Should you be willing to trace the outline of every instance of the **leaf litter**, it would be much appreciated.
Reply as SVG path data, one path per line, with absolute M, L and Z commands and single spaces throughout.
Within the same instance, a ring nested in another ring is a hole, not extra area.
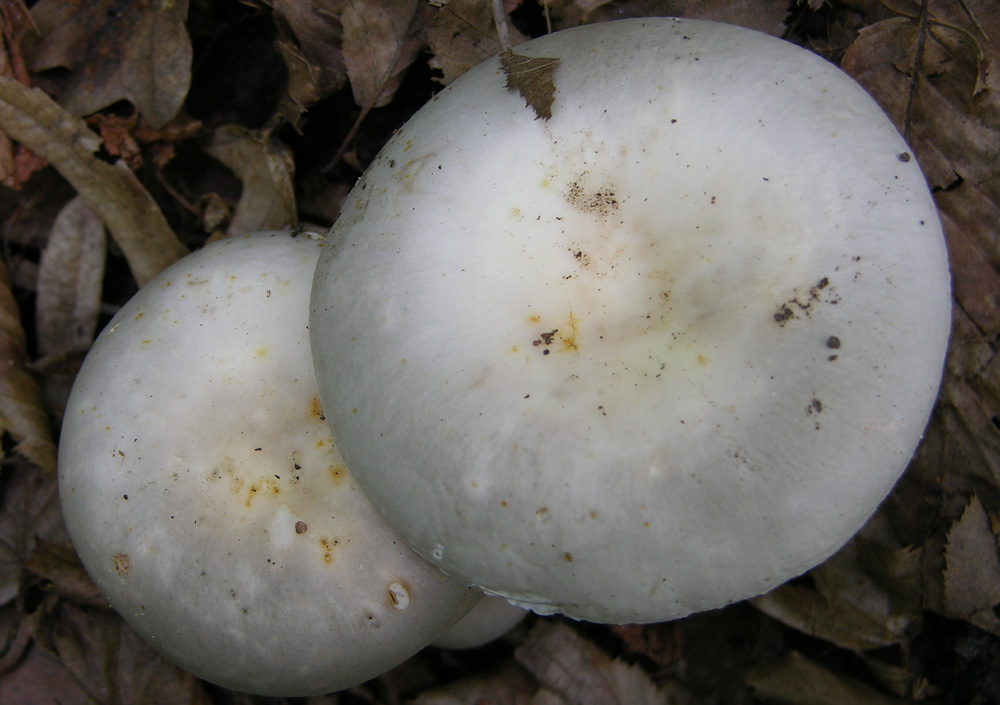
M 42 0 L 29 9 L 19 0 L 0 2 L 0 182 L 0 217 L 9 233 L 31 213 L 60 214 L 32 221 L 33 236 L 10 237 L 5 261 L 18 264 L 14 283 L 0 281 L 0 342 L 10 363 L 1 375 L 0 414 L 7 458 L 0 470 L 0 626 L 7 646 L 0 658 L 0 700 L 8 702 L 264 703 L 203 685 L 159 659 L 105 606 L 71 550 L 60 520 L 52 471 L 60 403 L 79 356 L 111 313 L 141 284 L 212 232 L 294 227 L 306 208 L 332 221 L 337 211 L 320 199 L 339 201 L 384 140 L 441 85 L 501 50 L 491 3 L 484 0 L 355 0 L 191 2 Z M 1000 8 L 989 0 L 829 0 L 825 2 L 649 0 L 508 0 L 501 6 L 512 42 L 586 22 L 645 15 L 693 16 L 742 24 L 803 44 L 840 63 L 871 93 L 906 134 L 934 192 L 949 243 L 955 301 L 953 333 L 938 405 L 912 465 L 883 507 L 849 545 L 811 573 L 751 602 L 664 625 L 606 627 L 532 618 L 497 643 L 467 653 L 426 650 L 381 679 L 312 703 L 527 703 L 824 703 L 970 702 L 1000 700 L 1000 592 L 1000 364 L 996 352 L 1000 336 L 1000 111 L 998 59 Z M 559 88 L 556 61 L 526 61 L 510 53 L 505 66 L 508 83 L 544 119 Z M 210 99 L 252 85 L 260 117 L 243 116 Z M 219 43 L 247 54 L 227 66 L 244 67 L 221 79 L 209 69 Z M 113 237 L 105 251 L 100 244 L 104 226 Z M 250 26 L 266 36 L 252 44 Z

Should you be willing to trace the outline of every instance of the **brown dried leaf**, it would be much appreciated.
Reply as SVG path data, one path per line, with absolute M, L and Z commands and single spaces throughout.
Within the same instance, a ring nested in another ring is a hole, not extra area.
M 605 3 L 601 0 L 548 0 L 547 4 L 552 14 L 558 18 L 556 29 L 565 29 L 579 24 L 622 19 L 631 17 L 670 16 L 719 21 L 746 27 L 767 33 L 773 36 L 781 36 L 786 30 L 784 22 L 788 14 L 789 3 L 784 0 L 620 0 Z
M 72 544 L 63 544 L 53 543 L 40 539 L 24 566 L 29 571 L 47 582 L 46 588 L 52 592 L 76 603 L 109 609 L 108 600 L 88 576 Z
M 79 120 L 68 113 L 38 89 L 30 89 L 14 81 L 0 77 L 0 129 L 49 162 L 66 178 L 102 220 L 123 252 L 137 281 L 141 285 L 188 252 L 174 234 L 156 203 L 127 167 L 110 165 L 96 158 L 93 153 L 100 147 L 100 139 Z
M 420 29 L 426 23 L 422 20 L 428 6 L 418 0 L 354 0 L 345 7 L 341 17 L 343 28 L 343 55 L 355 102 L 364 109 L 384 106 L 389 103 L 402 81 L 404 73 L 425 45 L 425 38 Z
M 408 701 L 408 705 L 532 705 L 532 699 L 538 689 L 537 683 L 522 670 L 508 662 L 500 671 L 469 677 L 422 693 L 412 700 Z
M 639 668 L 612 659 L 596 646 L 582 637 L 566 624 L 539 621 L 529 634 L 522 645 L 515 650 L 514 659 L 538 680 L 540 684 L 558 698 L 547 702 L 562 702 L 571 705 L 650 705 L 666 703 L 668 696 Z
M 27 359 L 25 334 L 21 325 L 19 308 L 10 288 L 9 276 L 5 265 L 0 262 L 0 359 L 4 362 L 0 379 L 0 434 L 8 433 L 16 443 L 14 450 L 49 473 L 54 474 L 56 463 L 56 448 L 53 438 L 49 419 L 43 407 L 38 384 L 26 368 Z
M 35 548 L 38 538 L 53 542 L 68 542 L 59 507 L 57 488 L 54 473 L 46 473 L 26 463 L 19 463 L 5 473 L 3 492 L 0 496 L 0 605 L 7 603 L 18 593 L 20 576 L 23 566 Z
M 790 651 L 779 661 L 751 672 L 748 676 L 748 683 L 759 697 L 790 705 L 843 705 L 847 703 L 854 705 L 903 705 L 903 701 L 895 697 L 881 693 L 867 685 L 838 675 L 809 660 L 799 652 Z
M 29 54 L 29 67 L 36 72 L 59 67 L 72 69 L 66 82 L 59 81 L 59 102 L 74 115 L 88 115 L 121 100 L 130 101 L 154 129 L 167 125 L 178 112 L 187 94 L 191 78 L 192 46 L 184 24 L 188 6 L 187 0 L 135 0 L 125 3 L 109 0 L 42 0 L 32 8 L 32 15 L 43 37 Z
M 91 705 L 95 703 L 57 660 L 36 645 L 31 644 L 24 658 L 19 660 L 9 671 L 0 674 L 0 702 L 13 705 Z
M 954 524 L 948 534 L 946 553 L 946 564 L 944 592 L 944 608 L 948 616 L 964 619 L 996 635 L 1000 635 L 1000 620 L 995 610 L 1000 608 L 1000 547 L 992 529 L 988 515 L 978 497 L 973 496 L 960 520 Z
M 0 76 L 13 79 L 26 85 L 30 82 L 24 62 L 21 49 L 21 42 L 25 35 L 34 28 L 29 12 L 21 0 L 9 0 L 0 4 Z M 13 143 L 8 136 L 0 131 L 0 184 L 18 190 L 32 173 L 44 167 L 46 163 Z
M 87 349 L 94 338 L 100 309 L 106 252 L 106 238 L 103 224 L 79 195 L 65 206 L 56 219 L 48 241 L 42 253 L 38 277 L 36 310 L 37 342 L 41 355 L 50 355 Z
M 291 151 L 268 134 L 235 125 L 227 125 L 216 129 L 202 144 L 205 151 L 231 169 L 244 186 L 228 231 L 230 236 L 263 230 L 280 229 L 287 226 L 295 228 L 297 224 L 294 184 L 294 163 Z
M 551 110 L 556 89 L 553 80 L 553 75 L 559 63 L 560 58 L 544 57 L 528 57 L 515 54 L 509 49 L 502 52 L 499 56 L 501 64 L 507 77 L 506 87 L 511 90 L 516 89 L 534 111 L 537 118 L 548 120 L 552 115 Z
M 341 48 L 342 31 L 339 15 L 343 5 L 339 1 L 319 0 L 309 3 L 297 2 L 293 0 L 272 0 L 271 4 L 280 36 L 276 47 L 284 60 L 289 73 L 288 96 L 295 108 L 289 120 L 296 125 L 299 117 L 310 105 L 331 95 L 343 86 L 348 75 Z
M 117 614 L 107 610 L 78 607 L 70 603 L 58 602 L 44 617 L 34 619 L 34 633 L 37 643 L 54 655 L 88 694 L 100 705 L 119 705 L 125 703 L 142 703 L 146 705 L 209 705 L 209 700 L 199 680 L 174 666 L 156 652 L 129 628 Z
M 443 75 L 441 82 L 447 84 L 474 66 L 499 53 L 503 47 L 499 44 L 490 0 L 448 0 L 439 10 L 428 26 L 427 33 L 429 47 L 433 55 L 429 62 L 430 66 L 441 71 Z M 511 43 L 517 46 L 528 38 L 513 27 L 509 27 Z

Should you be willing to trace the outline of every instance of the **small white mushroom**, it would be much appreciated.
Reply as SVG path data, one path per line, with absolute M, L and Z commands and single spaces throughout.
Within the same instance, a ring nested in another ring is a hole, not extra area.
M 543 120 L 512 90 L 498 60 L 487 61 L 447 87 L 391 139 L 350 195 L 317 268 L 312 301 L 311 334 L 321 395 L 339 400 L 328 412 L 335 441 L 374 504 L 409 543 L 450 575 L 536 610 L 602 622 L 646 622 L 681 616 L 764 592 L 827 558 L 863 524 L 908 464 L 935 400 L 950 326 L 949 274 L 940 223 L 920 169 L 888 118 L 858 85 L 829 63 L 798 47 L 755 32 L 721 24 L 662 18 L 613 22 L 556 33 L 514 48 L 519 55 L 557 58 L 551 119 Z
M 219 242 L 181 260 L 146 286 L 121 310 L 95 343 L 76 381 L 66 412 L 59 455 L 60 497 L 68 528 L 88 573 L 133 628 L 171 660 L 204 679 L 238 690 L 274 695 L 303 695 L 339 690 L 383 673 L 416 652 L 463 615 L 479 597 L 419 558 L 382 521 L 347 472 L 331 440 L 315 386 L 307 336 L 309 282 L 323 242 L 305 235 L 264 233 Z

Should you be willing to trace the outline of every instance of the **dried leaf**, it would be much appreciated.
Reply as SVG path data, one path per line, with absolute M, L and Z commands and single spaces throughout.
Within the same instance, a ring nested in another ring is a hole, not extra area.
M 29 67 L 36 72 L 58 67 L 70 69 L 71 73 L 65 82 L 59 81 L 59 102 L 73 115 L 88 115 L 123 99 L 131 102 L 150 125 L 157 129 L 169 123 L 179 111 L 189 89 L 191 77 L 192 46 L 184 24 L 188 6 L 187 0 L 134 0 L 124 3 L 113 0 L 43 0 L 32 8 L 32 15 L 42 35 L 42 40 L 29 55 Z
M 24 565 L 25 569 L 47 582 L 47 589 L 76 603 L 109 609 L 108 600 L 88 576 L 72 544 L 58 544 L 39 539 L 37 545 Z
M 997 614 L 1000 604 L 1000 547 L 991 527 L 989 518 L 982 504 L 977 497 L 973 496 L 960 520 L 953 525 L 948 535 L 944 592 L 946 615 L 969 621 L 983 629 L 1000 636 L 1000 619 Z
M 343 55 L 355 102 L 361 108 L 382 107 L 389 103 L 402 81 L 403 75 L 426 43 L 419 29 L 422 23 L 417 21 L 426 10 L 426 5 L 418 0 L 353 0 L 344 9 L 341 19 L 343 26 Z
M 0 496 L 0 605 L 8 603 L 18 592 L 22 569 L 35 547 L 38 539 L 62 543 L 69 541 L 60 513 L 57 489 L 54 473 L 46 473 L 26 463 L 19 463 L 5 473 L 3 492 Z
M 118 705 L 122 703 L 142 703 L 146 705 L 208 705 L 209 701 L 200 681 L 174 666 L 156 652 L 128 627 L 118 615 L 108 610 L 80 607 L 60 601 L 45 618 L 35 620 L 35 638 L 38 643 L 57 658 L 84 690 L 100 705 Z
M 788 705 L 843 705 L 847 703 L 854 705 L 903 705 L 903 701 L 895 697 L 881 693 L 866 685 L 848 678 L 843 678 L 811 661 L 798 652 L 791 651 L 779 661 L 766 667 L 753 670 L 748 677 L 748 683 L 759 697 L 776 701 Z
M 532 705 L 532 699 L 538 688 L 538 684 L 522 670 L 508 662 L 500 671 L 469 677 L 424 692 L 412 700 L 407 705 Z
M 490 0 L 449 0 L 439 10 L 428 26 L 427 33 L 429 46 L 433 55 L 429 62 L 430 66 L 441 71 L 443 75 L 441 82 L 447 84 L 474 66 L 499 53 L 503 47 L 499 44 Z M 511 43 L 517 45 L 528 38 L 513 27 L 509 27 Z M 505 8 L 509 12 L 512 8 Z
M 529 634 L 525 641 L 515 652 L 515 660 L 526 669 L 546 688 L 570 705 L 643 705 L 664 704 L 668 695 L 655 685 L 641 669 L 610 658 L 596 646 L 577 634 L 574 630 L 565 624 L 539 621 Z
M 289 73 L 287 95 L 293 106 L 289 121 L 296 125 L 302 112 L 315 103 L 331 95 L 343 86 L 348 75 L 341 48 L 341 29 L 339 17 L 341 7 L 338 3 L 320 0 L 309 3 L 297 2 L 293 0 L 272 0 L 272 5 L 280 37 L 275 45 L 284 60 Z
M 3 362 L 2 373 L 0 377 L 0 433 L 9 433 L 16 443 L 14 450 L 47 472 L 54 474 L 56 463 L 56 448 L 52 436 L 50 421 L 43 407 L 38 384 L 26 369 L 27 360 L 25 335 L 21 325 L 19 308 L 10 289 L 9 275 L 4 264 L 0 262 L 0 358 Z
M 286 146 L 271 138 L 269 134 L 234 125 L 217 128 L 202 144 L 205 151 L 231 169 L 244 186 L 228 231 L 230 236 L 263 230 L 281 229 L 286 226 L 296 227 L 297 220 L 293 179 L 294 164 L 291 152 Z
M 37 341 L 41 355 L 50 355 L 88 348 L 95 335 L 100 307 L 106 255 L 106 239 L 103 224 L 79 195 L 63 208 L 55 222 L 47 244 L 42 254 L 38 280 L 36 309 Z
M 29 12 L 21 0 L 9 0 L 0 4 L 0 76 L 16 80 L 26 86 L 30 81 L 24 62 L 21 49 L 21 41 L 28 32 L 34 28 Z M 0 131 L 0 184 L 18 190 L 32 173 L 45 166 L 45 162 L 39 159 L 19 146 L 15 146 L 8 136 Z
M 552 115 L 551 110 L 554 99 L 555 89 L 553 81 L 553 74 L 560 60 L 556 58 L 518 56 L 508 49 L 501 53 L 499 58 L 507 78 L 506 87 L 511 90 L 516 89 L 534 111 L 537 118 L 548 120 Z
M 95 703 L 57 660 L 36 645 L 32 644 L 23 659 L 19 660 L 12 669 L 0 675 L 0 702 L 13 705 L 91 705 Z
M 14 81 L 0 77 L 0 128 L 28 148 L 51 163 L 73 186 L 105 224 L 125 256 L 138 283 L 143 285 L 167 266 L 187 253 L 187 249 L 177 239 L 156 203 L 127 167 L 110 165 L 96 158 L 93 153 L 100 147 L 100 139 L 79 120 L 65 111 L 40 90 L 28 88 Z

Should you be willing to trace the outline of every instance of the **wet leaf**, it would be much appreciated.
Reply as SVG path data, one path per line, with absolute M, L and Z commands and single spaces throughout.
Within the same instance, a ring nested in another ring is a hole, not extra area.
M 38 89 L 30 89 L 14 81 L 0 77 L 0 129 L 52 164 L 73 186 L 105 224 L 128 261 L 133 274 L 139 284 L 143 284 L 187 252 L 175 235 L 155 202 L 127 167 L 110 165 L 93 156 L 100 145 L 100 139 L 79 120 L 68 113 Z
M 289 149 L 266 133 L 228 124 L 217 129 L 202 143 L 205 151 L 231 169 L 242 183 L 243 189 L 228 231 L 232 235 L 297 226 L 297 221 L 294 186 L 294 161 Z
M 945 588 L 944 593 L 946 614 L 966 620 L 988 631 L 1000 636 L 1000 620 L 996 611 L 1000 604 L 1000 547 L 991 527 L 989 518 L 982 504 L 977 497 L 973 496 L 960 520 L 953 525 L 948 535 L 946 554 Z
M 553 82 L 553 74 L 559 62 L 559 58 L 543 57 L 531 57 L 516 55 L 509 49 L 500 54 L 500 61 L 507 78 L 506 87 L 511 90 L 516 89 L 534 111 L 537 118 L 548 120 L 552 115 L 551 110 L 555 92 L 555 86 Z
M 188 6 L 187 0 L 134 0 L 123 3 L 116 0 L 42 0 L 32 8 L 32 15 L 43 38 L 29 54 L 29 66 L 34 73 L 59 67 L 71 70 L 66 81 L 57 81 L 60 104 L 73 115 L 88 115 L 122 100 L 130 101 L 150 125 L 157 129 L 169 123 L 178 112 L 187 94 L 191 78 L 192 47 L 184 24 Z
M 425 43 L 419 20 L 428 10 L 425 4 L 417 0 L 355 0 L 345 6 L 341 19 L 343 30 L 343 56 L 356 104 L 365 109 L 387 105 L 400 85 L 405 71 L 415 59 Z
M 25 335 L 22 327 L 17 303 L 11 291 L 9 276 L 5 264 L 0 263 L 0 359 L 3 363 L 0 379 L 0 434 L 5 433 L 10 435 L 16 443 L 14 450 L 49 473 L 55 474 L 56 450 L 49 419 L 43 407 L 39 386 L 26 367 L 27 360 Z
M 106 250 L 106 239 L 103 224 L 79 195 L 64 207 L 57 218 L 41 258 L 38 280 L 36 311 L 38 348 L 42 356 L 87 349 L 94 338 L 100 309 Z
M 427 29 L 429 47 L 433 55 L 429 62 L 431 67 L 440 70 L 443 75 L 441 82 L 447 84 L 474 66 L 499 53 L 502 48 L 498 40 L 490 0 L 449 0 L 440 7 Z M 528 39 L 514 27 L 509 27 L 511 42 L 516 45 Z

